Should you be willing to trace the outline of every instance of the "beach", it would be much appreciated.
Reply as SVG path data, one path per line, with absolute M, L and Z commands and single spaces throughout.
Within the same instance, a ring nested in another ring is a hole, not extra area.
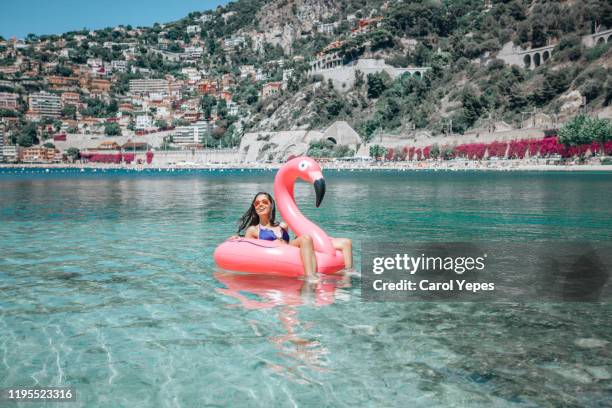
M 455 171 L 559 171 L 612 171 L 612 164 L 600 164 L 593 160 L 582 165 L 574 162 L 553 164 L 547 159 L 533 160 L 506 160 L 484 161 L 454 160 L 436 161 L 432 160 L 424 161 L 367 161 L 359 162 L 327 161 L 320 163 L 324 169 L 335 170 L 364 171 L 395 170 L 399 171 L 416 170 Z M 140 171 L 145 170 L 153 171 L 158 170 L 214 170 L 276 170 L 281 167 L 282 163 L 222 163 L 159 165 L 138 165 L 118 164 L 90 163 L 28 163 L 0 164 L 0 169 L 117 169 Z

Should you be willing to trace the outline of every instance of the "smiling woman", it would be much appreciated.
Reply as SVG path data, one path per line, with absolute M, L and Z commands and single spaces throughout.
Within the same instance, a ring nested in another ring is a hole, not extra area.
M 215 259 L 218 265 L 225 269 L 266 274 L 275 274 L 287 276 L 304 276 L 310 280 L 316 280 L 316 272 L 334 273 L 344 268 L 352 268 L 352 243 L 350 239 L 328 237 L 322 229 L 302 215 L 297 206 L 293 197 L 293 189 L 296 179 L 300 178 L 314 185 L 316 196 L 316 207 L 320 205 L 325 193 L 325 183 L 318 163 L 307 157 L 300 157 L 289 161 L 280 169 L 275 179 L 275 194 L 279 200 L 279 206 L 281 213 L 298 237 L 290 241 L 287 224 L 276 222 L 276 206 L 273 198 L 269 193 L 263 192 L 257 193 L 248 209 L 242 217 L 239 224 L 238 233 L 246 232 L 243 239 L 236 235 L 219 246 L 215 252 Z
M 227 4 L 228 0 L 183 0 L 172 2 L 157 0 L 136 0 L 127 2 L 118 0 L 108 0 L 101 2 L 83 2 L 72 0 L 58 0 L 51 2 L 39 0 L 32 0 L 27 2 L 5 2 L 2 6 L 3 11 L 0 15 L 0 35 L 6 38 L 14 37 L 25 38 L 30 32 L 37 35 L 50 34 L 60 34 L 65 32 L 83 29 L 98 29 L 121 25 L 150 26 L 157 22 L 168 22 L 182 18 L 191 12 L 213 9 L 219 5 Z

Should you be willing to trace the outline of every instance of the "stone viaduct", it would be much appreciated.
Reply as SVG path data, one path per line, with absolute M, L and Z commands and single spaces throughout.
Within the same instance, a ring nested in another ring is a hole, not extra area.
M 557 44 L 548 45 L 543 47 L 524 49 L 518 46 L 514 46 L 513 42 L 507 42 L 498 53 L 497 57 L 508 64 L 520 66 L 529 69 L 535 69 L 550 59 L 554 51 Z M 612 42 L 612 29 L 610 29 L 587 35 L 582 37 L 582 44 L 587 47 L 593 47 L 602 44 Z
M 326 80 L 331 80 L 335 88 L 340 91 L 347 91 L 353 87 L 355 80 L 355 75 L 356 71 L 362 72 L 365 78 L 370 73 L 386 72 L 391 78 L 395 78 L 401 75 L 406 74 L 419 78 L 423 76 L 426 71 L 430 69 L 429 67 L 420 67 L 398 68 L 388 65 L 381 59 L 369 59 L 361 58 L 344 65 L 342 58 L 336 53 L 333 54 L 328 54 L 310 63 L 309 75 L 320 75 Z

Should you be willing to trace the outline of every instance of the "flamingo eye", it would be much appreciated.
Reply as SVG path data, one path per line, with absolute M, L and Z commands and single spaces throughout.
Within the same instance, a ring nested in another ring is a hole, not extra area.
M 306 161 L 301 161 L 298 166 L 299 170 L 302 171 L 306 170 L 309 166 L 309 163 Z

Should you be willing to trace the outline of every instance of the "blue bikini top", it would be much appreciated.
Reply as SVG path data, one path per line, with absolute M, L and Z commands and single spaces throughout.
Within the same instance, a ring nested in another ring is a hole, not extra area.
M 259 239 L 266 240 L 274 241 L 278 239 L 280 239 L 279 238 L 274 231 L 275 230 L 264 228 L 260 226 L 259 227 Z M 282 240 L 283 240 L 288 243 L 290 239 L 288 232 L 285 229 L 281 228 L 282 232 Z

